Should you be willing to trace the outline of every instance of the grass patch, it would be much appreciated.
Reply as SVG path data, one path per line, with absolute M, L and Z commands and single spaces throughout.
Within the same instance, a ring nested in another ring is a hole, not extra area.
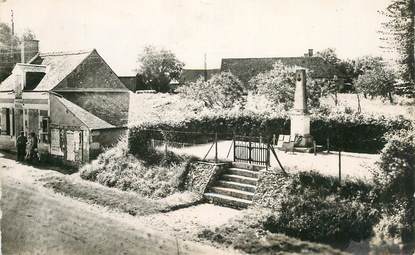
M 228 224 L 212 229 L 205 229 L 198 234 L 199 238 L 213 242 L 217 244 L 238 249 L 250 254 L 288 254 L 292 253 L 333 254 L 343 254 L 342 252 L 325 245 L 303 241 L 280 234 L 271 233 L 265 229 L 270 217 L 275 216 L 270 210 L 262 209 L 256 209 L 248 210 L 240 217 L 232 219 Z
M 107 150 L 98 156 L 98 158 L 80 169 L 80 175 L 83 179 L 99 183 L 106 186 L 116 188 L 125 191 L 133 191 L 144 197 L 159 199 L 163 198 L 178 192 L 184 191 L 186 177 L 189 170 L 189 162 L 193 159 L 188 159 L 169 153 L 165 155 L 153 153 L 148 161 L 140 160 L 129 153 L 126 141 L 121 141 L 118 145 L 113 148 Z
M 324 176 L 314 172 L 302 172 L 287 176 L 276 173 L 267 173 L 261 176 L 254 199 L 255 204 L 261 207 L 272 209 L 273 215 L 267 218 L 267 223 L 260 227 L 273 233 L 282 233 L 292 237 L 313 242 L 326 243 L 338 248 L 345 248 L 352 240 L 358 242 L 370 238 L 373 234 L 373 226 L 379 221 L 379 212 L 376 201 L 377 196 L 372 186 L 361 181 L 345 181 L 341 186 L 336 178 Z
M 157 200 L 141 197 L 135 193 L 122 191 L 116 189 L 105 187 L 101 185 L 84 181 L 73 176 L 54 176 L 41 179 L 40 181 L 44 182 L 44 186 L 53 190 L 56 192 L 78 199 L 85 202 L 102 206 L 122 212 L 128 213 L 133 216 L 138 215 L 146 215 L 170 211 L 175 209 L 192 205 L 198 202 L 200 198 L 190 192 L 178 193 L 160 200 Z

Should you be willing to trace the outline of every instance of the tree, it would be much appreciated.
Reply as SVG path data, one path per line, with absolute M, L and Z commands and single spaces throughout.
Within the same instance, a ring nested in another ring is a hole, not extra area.
M 385 63 L 382 57 L 372 56 L 362 56 L 364 57 L 357 58 L 354 62 L 354 72 L 356 76 L 355 78 L 356 78 L 360 75 L 364 74 L 366 71 L 375 69 L 379 68 L 383 68 L 385 67 Z
M 243 106 L 246 101 L 246 97 L 244 95 L 244 87 L 241 81 L 235 76 L 229 72 L 222 72 L 213 76 L 207 81 L 205 81 L 201 78 L 195 82 L 188 84 L 186 84 L 176 90 L 186 97 L 190 98 L 194 100 L 204 102 L 205 106 L 211 108 L 231 108 L 235 106 Z
M 280 62 L 276 62 L 273 67 L 273 69 L 267 72 L 261 73 L 254 77 L 249 82 L 250 86 L 256 89 L 257 93 L 263 95 L 273 103 L 283 105 L 286 110 L 292 108 L 294 100 L 295 86 L 295 67 L 290 67 L 286 66 Z M 318 86 L 317 82 L 311 79 L 309 72 L 307 72 L 307 81 L 308 103 L 311 106 L 319 106 L 319 99 L 322 95 L 322 91 L 320 86 Z
M 393 103 L 393 99 L 392 94 L 394 90 L 394 85 L 396 81 L 396 77 L 393 71 L 384 64 L 375 58 L 366 58 L 366 60 L 370 60 L 372 62 L 361 62 L 355 66 L 357 71 L 360 75 L 358 77 L 355 81 L 355 86 L 358 93 L 362 93 L 366 96 L 367 95 L 372 96 L 370 97 L 380 96 L 384 98 L 388 98 L 391 103 Z
M 414 227 L 415 217 L 415 209 L 414 205 L 415 201 L 415 145 L 415 126 L 412 125 L 409 130 L 403 129 L 387 137 L 387 143 L 381 153 L 378 167 L 373 170 L 373 180 L 379 194 L 380 200 L 383 204 L 381 208 L 385 211 L 386 215 L 393 216 L 397 215 L 401 226 L 400 229 L 396 229 L 391 233 L 400 237 L 403 244 L 401 254 L 412 254 L 415 250 L 415 231 Z M 393 221 L 388 223 L 392 225 Z
M 18 36 L 14 35 L 12 35 L 12 31 L 10 27 L 7 23 L 1 23 L 0 21 L 0 49 L 4 50 L 8 50 L 12 47 L 10 46 L 16 47 L 20 42 L 20 40 Z
M 32 30 L 28 29 L 26 29 L 23 33 L 21 37 L 22 37 L 22 40 L 34 40 L 36 39 L 36 35 L 35 34 Z
M 328 63 L 334 65 L 332 66 L 337 66 L 341 61 L 338 57 L 335 49 L 333 48 L 326 48 L 316 53 L 316 56 L 320 57 Z
M 408 86 L 409 93 L 414 95 L 415 89 L 414 85 L 415 77 L 415 52 L 414 48 L 415 44 L 415 24 L 414 20 L 415 10 L 414 11 L 415 4 L 415 0 L 392 0 L 385 10 L 381 12 L 388 20 L 382 24 L 383 29 L 380 31 L 382 40 L 386 42 L 386 46 L 384 47 L 386 50 L 396 52 L 398 56 L 397 62 L 399 66 L 399 71 L 400 77 Z
M 159 92 L 168 92 L 171 90 L 170 83 L 172 79 L 178 79 L 180 75 L 184 65 L 171 51 L 163 49 L 157 49 L 153 46 L 145 46 L 143 52 L 143 53 L 139 55 L 138 62 L 139 63 L 138 72 L 141 76 L 146 87 L 150 89 L 153 89 Z

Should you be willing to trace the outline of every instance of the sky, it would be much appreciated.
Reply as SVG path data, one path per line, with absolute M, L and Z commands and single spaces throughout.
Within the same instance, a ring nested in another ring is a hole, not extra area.
M 228 57 L 261 57 L 302 56 L 310 47 L 316 51 L 326 48 L 335 48 L 340 58 L 353 58 L 365 55 L 385 55 L 380 48 L 381 44 L 378 32 L 383 18 L 378 12 L 386 7 L 390 0 L 168 0 L 122 0 L 116 1 L 94 0 L 0 0 L 0 22 L 10 23 L 10 14 L 13 9 L 16 33 L 20 33 L 29 27 L 36 35 L 42 52 L 81 50 L 95 48 L 118 75 L 132 75 L 137 65 L 137 59 L 144 46 L 153 45 L 170 50 L 185 64 L 185 68 L 203 68 L 205 53 L 208 68 L 219 68 L 221 59 Z

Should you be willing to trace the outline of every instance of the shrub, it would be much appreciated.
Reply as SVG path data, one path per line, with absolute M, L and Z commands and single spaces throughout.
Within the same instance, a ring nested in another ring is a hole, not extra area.
M 295 84 L 296 84 L 295 77 L 295 67 L 286 66 L 281 62 L 276 62 L 273 67 L 273 69 L 264 73 L 260 73 L 249 81 L 250 87 L 257 90 L 258 93 L 266 97 L 275 104 L 281 104 L 287 110 L 292 108 L 294 102 Z M 317 82 L 312 79 L 310 75 L 307 75 L 308 104 L 311 106 L 318 106 L 321 93 L 320 85 L 317 85 Z
M 397 213 L 396 208 L 401 208 L 398 213 L 402 215 L 400 222 L 403 226 L 399 228 L 399 236 L 403 245 L 402 253 L 412 253 L 415 249 L 415 235 L 414 231 L 415 214 L 414 207 L 415 201 L 414 197 L 415 191 L 415 130 L 413 126 L 411 129 L 398 131 L 392 134 L 388 137 L 388 142 L 382 151 L 380 161 L 377 169 L 373 172 L 374 182 L 380 194 L 380 201 L 383 205 L 384 211 L 387 217 L 394 217 Z
M 155 130 L 160 129 L 176 131 L 190 131 L 199 132 L 199 134 L 177 133 L 173 133 L 167 138 L 173 141 L 186 142 L 206 142 L 213 139 L 212 133 L 217 131 L 220 139 L 232 139 L 233 134 L 251 136 L 257 136 L 261 135 L 270 140 L 273 135 L 288 134 L 290 126 L 290 119 L 286 112 L 262 113 L 247 111 L 226 111 L 219 114 L 210 113 L 206 114 L 201 114 L 193 118 L 187 119 L 170 120 L 144 123 L 139 126 L 130 128 L 130 144 L 131 152 L 135 154 L 138 151 L 143 150 L 142 144 L 148 144 L 151 137 L 158 139 L 163 139 L 163 134 L 155 132 L 151 133 L 148 129 Z M 401 117 L 394 118 L 376 117 L 369 115 L 354 113 L 349 114 L 341 113 L 317 112 L 311 115 L 311 132 L 317 144 L 326 145 L 326 138 L 330 138 L 330 148 L 333 150 L 341 149 L 345 151 L 372 153 L 377 153 L 383 148 L 387 140 L 383 137 L 387 133 L 402 129 L 409 129 L 411 121 Z
M 229 72 L 223 72 L 214 75 L 207 81 L 203 81 L 203 79 L 199 79 L 195 82 L 185 85 L 177 89 L 177 91 L 184 96 L 184 97 L 203 102 L 206 107 L 211 108 L 218 108 L 222 109 L 231 108 L 237 105 L 243 106 L 247 100 L 243 95 L 244 91 L 244 87 L 240 80 L 235 76 Z
M 301 196 L 289 196 L 282 201 L 279 216 L 267 224 L 267 230 L 274 232 L 280 232 L 304 240 L 313 241 L 331 244 L 347 244 L 350 240 L 359 241 L 363 240 L 371 236 L 373 225 L 377 222 L 376 210 L 370 208 L 370 205 L 356 201 L 350 201 L 338 199 L 335 195 L 323 198 L 312 194 L 304 194 Z
M 301 172 L 296 174 L 285 176 L 281 174 L 272 174 L 268 173 L 260 176 L 259 184 L 254 199 L 257 205 L 273 209 L 275 213 L 273 217 L 269 217 L 264 225 L 265 229 L 271 232 L 277 232 L 305 240 L 340 245 L 347 244 L 350 240 L 361 241 L 371 236 L 373 225 L 377 223 L 379 213 L 374 203 L 376 195 L 372 186 L 360 181 L 346 181 L 340 186 L 337 179 L 333 177 L 327 177 L 315 172 Z
M 145 197 L 156 198 L 161 198 L 183 189 L 188 169 L 187 165 L 191 159 L 185 159 L 174 155 L 170 153 L 165 156 L 159 154 L 155 154 L 160 160 L 158 165 L 149 165 L 144 161 L 138 159 L 134 156 L 127 153 L 127 150 L 119 145 L 99 155 L 97 159 L 86 165 L 80 171 L 80 176 L 84 179 L 97 182 L 109 187 L 114 187 L 126 191 L 134 191 Z
M 374 225 L 374 236 L 370 242 L 371 250 L 376 254 L 396 254 L 400 253 L 401 238 L 401 234 L 404 228 L 403 221 L 404 216 L 404 212 L 403 208 L 397 208 L 394 214 L 383 214 L 378 224 Z
M 270 218 L 274 217 L 272 211 L 261 209 L 247 210 L 239 217 L 232 219 L 228 224 L 212 229 L 205 229 L 198 234 L 198 237 L 204 239 L 227 246 L 231 246 L 250 254 L 280 254 L 293 253 L 297 254 L 302 253 L 329 254 L 341 254 L 341 252 L 325 245 L 301 241 L 282 234 L 275 234 L 267 231 L 265 226 Z

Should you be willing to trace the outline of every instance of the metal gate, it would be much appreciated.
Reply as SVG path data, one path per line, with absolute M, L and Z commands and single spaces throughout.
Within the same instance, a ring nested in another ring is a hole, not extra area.
M 241 162 L 258 165 L 263 165 L 267 167 L 269 166 L 270 156 L 270 147 L 269 143 L 264 143 L 261 137 L 254 137 L 236 136 L 234 139 L 234 162 Z

